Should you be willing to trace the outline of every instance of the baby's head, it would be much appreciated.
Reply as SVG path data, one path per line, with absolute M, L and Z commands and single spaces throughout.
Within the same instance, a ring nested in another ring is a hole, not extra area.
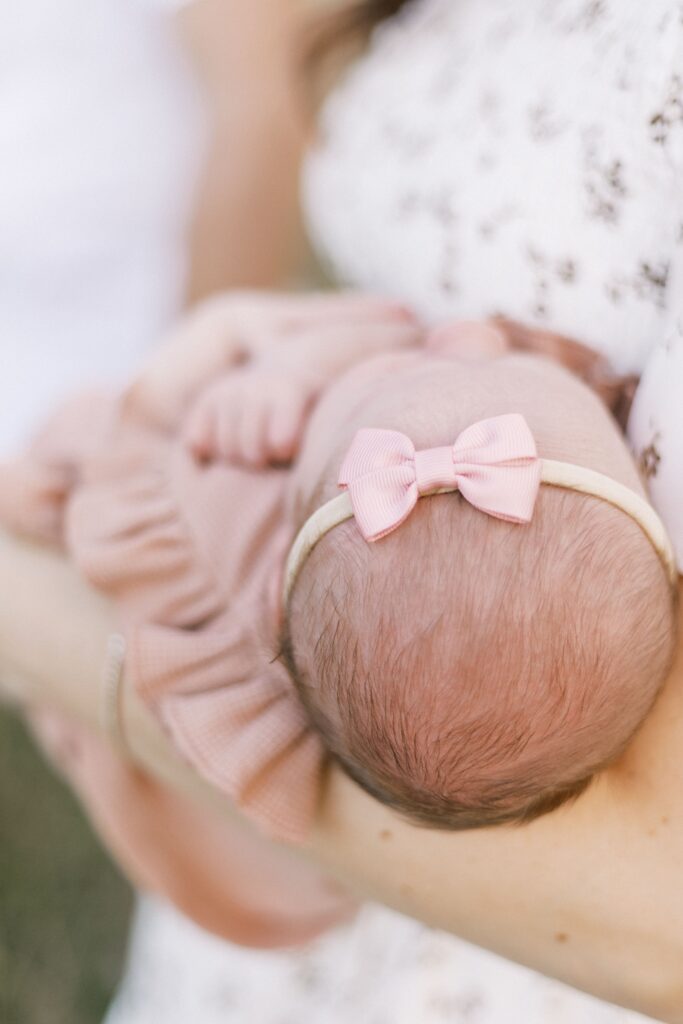
M 413 819 L 439 828 L 468 828 L 530 819 L 583 791 L 593 775 L 618 757 L 648 712 L 666 676 L 675 643 L 675 602 L 670 580 L 651 541 L 632 517 L 604 500 L 542 484 L 529 525 L 501 521 L 477 510 L 457 492 L 420 498 L 402 525 L 375 543 L 366 542 L 353 518 L 330 530 L 311 551 L 299 571 L 287 604 L 283 648 L 303 701 L 332 755 L 368 792 Z M 393 429 L 409 435 L 417 450 L 450 444 L 470 424 L 502 414 L 521 413 L 532 430 L 540 456 L 594 469 L 642 494 L 637 474 L 622 438 L 600 401 L 570 374 L 546 360 L 520 354 L 478 359 L 443 358 L 417 353 L 380 357 L 345 375 L 323 399 L 311 423 L 297 473 L 298 517 L 301 521 L 338 492 L 339 467 L 358 427 Z

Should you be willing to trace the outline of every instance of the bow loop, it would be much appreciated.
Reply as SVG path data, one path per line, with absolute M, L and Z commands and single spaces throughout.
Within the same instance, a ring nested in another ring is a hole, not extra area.
M 531 520 L 540 482 L 541 469 L 533 436 L 524 418 L 516 413 L 479 421 L 463 431 L 452 446 L 434 448 L 416 452 L 411 439 L 397 431 L 364 428 L 358 431 L 340 469 L 339 484 L 348 490 L 359 529 L 366 540 L 375 541 L 396 529 L 410 514 L 420 495 L 459 489 L 463 497 L 476 508 L 494 517 L 517 523 L 525 523 Z
M 338 481 L 339 485 L 348 489 L 354 509 L 354 516 L 365 540 L 374 541 L 395 529 L 411 512 L 418 498 L 415 470 L 415 449 L 411 440 L 399 431 L 363 428 L 357 432 L 341 467 Z

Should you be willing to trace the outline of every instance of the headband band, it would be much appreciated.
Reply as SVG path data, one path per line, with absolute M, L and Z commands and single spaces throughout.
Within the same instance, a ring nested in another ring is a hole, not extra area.
M 354 516 L 364 538 L 371 543 L 393 531 L 408 517 L 420 497 L 457 491 L 473 506 L 493 517 L 521 524 L 531 521 L 540 483 L 596 497 L 622 510 L 639 525 L 659 556 L 673 585 L 678 577 L 673 550 L 664 525 L 652 506 L 632 489 L 599 472 L 568 463 L 538 458 L 532 433 L 521 414 L 509 414 L 481 421 L 464 430 L 453 445 L 417 451 L 408 437 L 398 431 L 367 429 L 358 431 L 342 465 L 338 482 L 346 491 L 318 508 L 304 523 L 289 552 L 284 572 L 283 601 L 285 607 L 301 566 L 320 539 L 332 529 Z

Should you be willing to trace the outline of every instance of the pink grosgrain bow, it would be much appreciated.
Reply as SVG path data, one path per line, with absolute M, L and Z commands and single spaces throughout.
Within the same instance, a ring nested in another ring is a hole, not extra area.
M 339 475 L 339 485 L 348 489 L 356 520 L 362 535 L 368 541 L 375 541 L 396 529 L 410 514 L 420 496 L 441 491 L 458 490 L 471 505 L 494 517 L 516 523 L 528 523 L 532 517 L 541 477 L 541 466 L 533 436 L 524 418 L 518 414 L 508 414 L 480 421 L 465 429 L 452 445 L 417 451 L 409 438 L 399 431 L 365 428 L 358 431 L 344 460 Z

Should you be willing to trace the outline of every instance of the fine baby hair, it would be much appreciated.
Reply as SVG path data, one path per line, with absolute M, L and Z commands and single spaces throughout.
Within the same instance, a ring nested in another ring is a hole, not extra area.
M 290 552 L 285 575 L 284 655 L 303 700 L 332 755 L 363 788 L 410 818 L 434 827 L 458 829 L 529 820 L 582 792 L 594 774 L 618 757 L 651 707 L 671 661 L 674 637 L 673 555 L 662 524 L 645 498 L 607 475 L 570 462 L 539 458 L 532 432 L 521 414 L 508 414 L 467 422 L 453 443 L 421 447 L 399 430 L 360 429 L 338 468 L 343 494 L 313 507 Z

